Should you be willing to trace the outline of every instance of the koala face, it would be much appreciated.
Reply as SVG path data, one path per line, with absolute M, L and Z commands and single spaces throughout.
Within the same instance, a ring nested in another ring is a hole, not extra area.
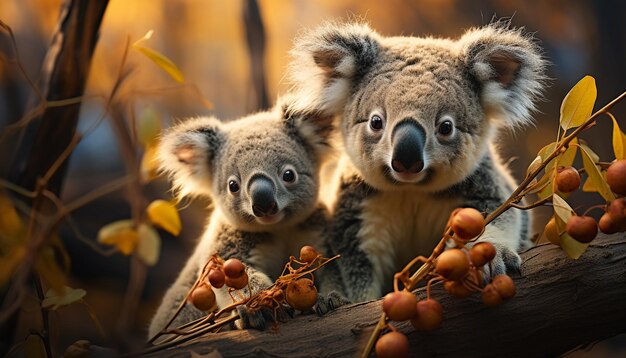
M 299 222 L 310 214 L 317 202 L 318 186 L 318 170 L 326 145 L 325 140 L 330 122 L 290 110 L 287 103 L 270 112 L 265 112 L 224 123 L 214 118 L 200 118 L 189 120 L 172 128 L 162 139 L 159 156 L 164 170 L 172 176 L 175 188 L 183 195 L 209 195 L 232 225 L 245 231 L 268 231 Z
M 527 122 L 535 99 L 542 87 L 544 64 L 534 44 L 517 30 L 509 29 L 508 24 L 496 23 L 480 29 L 469 30 L 460 40 L 407 37 L 382 37 L 363 24 L 329 24 L 307 34 L 297 41 L 293 54 L 295 58 L 290 69 L 296 92 L 301 93 L 301 101 L 318 110 L 342 115 L 341 127 L 346 152 L 369 184 L 381 190 L 394 190 L 410 188 L 432 192 L 443 190 L 463 180 L 474 170 L 484 156 L 497 128 L 504 127 L 514 128 Z M 304 69 L 307 63 L 313 70 Z

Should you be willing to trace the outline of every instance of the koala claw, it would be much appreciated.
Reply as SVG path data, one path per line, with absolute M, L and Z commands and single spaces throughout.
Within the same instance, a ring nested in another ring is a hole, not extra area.
M 244 305 L 237 306 L 237 311 L 241 319 L 238 323 L 238 328 L 243 329 L 247 329 L 251 328 L 255 329 L 264 330 L 266 329 L 268 325 L 275 322 L 273 311 L 269 309 L 251 310 Z
M 326 297 L 318 294 L 317 302 L 314 308 L 316 313 L 320 316 L 332 311 L 341 306 L 352 303 L 336 291 L 331 291 Z

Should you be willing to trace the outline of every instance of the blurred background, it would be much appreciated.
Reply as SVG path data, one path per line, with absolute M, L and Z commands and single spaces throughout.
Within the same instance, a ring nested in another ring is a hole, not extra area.
M 535 116 L 536 124 L 519 133 L 504 133 L 500 146 L 518 180 L 540 148 L 555 139 L 561 100 L 572 86 L 586 74 L 595 77 L 598 89 L 597 110 L 626 89 L 626 21 L 626 1 L 455 0 L 373 0 L 257 1 L 261 22 L 257 24 L 246 10 L 253 1 L 187 0 L 111 0 L 106 9 L 92 63 L 86 93 L 95 96 L 82 104 L 78 131 L 86 130 L 104 110 L 103 101 L 96 97 L 111 93 L 128 39 L 132 43 L 152 29 L 155 33 L 145 44 L 169 57 L 181 70 L 188 84 L 196 84 L 198 91 L 187 85 L 177 85 L 168 75 L 139 53 L 130 51 L 126 65 L 135 69 L 126 80 L 125 87 L 132 112 L 139 116 L 148 111 L 157 115 L 166 127 L 173 118 L 200 115 L 213 115 L 225 119 L 232 119 L 266 107 L 289 88 L 283 77 L 292 41 L 302 30 L 336 18 L 365 20 L 382 35 L 401 35 L 459 37 L 467 28 L 488 24 L 493 17 L 512 17 L 512 23 L 534 33 L 550 62 L 549 75 L 553 80 Z M 70 285 L 87 290 L 85 299 L 102 325 L 104 334 L 100 333 L 82 305 L 68 306 L 52 315 L 56 351 L 62 351 L 76 339 L 87 339 L 100 345 L 113 345 L 118 338 L 114 333 L 129 280 L 130 259 L 119 254 L 104 257 L 82 241 L 76 240 L 73 231 L 63 227 L 60 235 L 71 257 Z M 131 346 L 140 344 L 147 333 L 147 324 L 166 288 L 172 283 L 202 230 L 207 214 L 207 201 L 195 200 L 181 212 L 183 227 L 180 237 L 175 238 L 162 231 L 162 250 L 159 262 L 148 270 L 139 305 L 125 338 Z M 123 163 L 110 122 L 106 119 L 83 139 L 71 157 L 62 193 L 63 200 L 69 200 L 125 175 Z M 13 29 L 24 69 L 31 79 L 38 81 L 43 60 L 59 18 L 60 0 L 1 0 L 0 19 Z M 33 91 L 14 63 L 0 60 L 0 130 L 20 119 L 33 99 Z M 85 237 L 94 241 L 99 228 L 110 222 L 130 217 L 130 208 L 122 192 L 101 198 L 78 210 L 73 216 Z M 604 119 L 584 137 L 602 158 L 613 159 L 610 143 L 611 122 Z M 20 156 L 15 136 L 0 141 L 0 177 L 9 179 L 15 169 L 13 159 Z M 594 347 L 590 352 L 576 352 L 572 356 L 605 356 L 624 352 L 622 336 Z M 147 198 L 169 198 L 167 181 L 158 180 L 144 187 Z M 16 323 L 14 336 L 20 340 L 37 321 L 23 317 Z M 0 34 L 0 54 L 6 59 L 14 56 L 6 31 Z M 626 128 L 626 104 L 621 103 L 613 111 L 622 128 Z M 572 198 L 572 207 L 588 204 L 599 197 L 575 194 Z M 534 231 L 540 232 L 548 217 L 539 212 Z M 37 310 L 37 303 L 29 301 L 24 310 Z M 210 110 L 202 97 L 214 105 Z

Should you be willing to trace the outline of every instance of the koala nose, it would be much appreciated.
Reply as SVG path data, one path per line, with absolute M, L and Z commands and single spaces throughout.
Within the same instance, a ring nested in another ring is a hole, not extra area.
M 275 187 L 272 180 L 262 175 L 253 177 L 249 185 L 249 189 L 252 205 L 253 214 L 258 217 L 270 216 L 276 214 L 278 210 L 278 206 L 275 199 Z
M 423 152 L 425 141 L 425 133 L 423 128 L 413 120 L 404 120 L 393 129 L 392 136 L 393 153 L 391 165 L 393 170 L 399 173 L 417 173 L 421 171 L 424 165 L 423 156 Z

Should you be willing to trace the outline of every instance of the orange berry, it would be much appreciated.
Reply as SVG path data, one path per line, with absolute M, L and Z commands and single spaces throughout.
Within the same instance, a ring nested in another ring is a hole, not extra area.
M 411 323 L 416 330 L 425 331 L 433 330 L 439 327 L 443 319 L 443 310 L 441 304 L 437 301 L 433 299 L 428 299 L 417 302 L 417 314 L 415 318 L 411 319 Z
M 487 306 L 493 307 L 498 305 L 502 303 L 504 301 L 503 300 L 500 294 L 497 290 L 492 284 L 487 284 L 483 289 L 482 295 L 481 293 L 483 303 Z
M 232 278 L 228 276 L 226 276 L 225 281 L 226 286 L 230 287 L 234 289 L 241 289 L 245 288 L 248 284 L 248 276 L 246 272 L 244 271 L 243 275 L 237 278 Z
M 310 263 L 312 262 L 317 258 L 319 254 L 315 249 L 314 247 L 310 246 L 303 246 L 300 251 L 300 259 L 299 259 L 301 262 Z
M 453 212 L 454 216 L 451 221 L 451 227 L 457 237 L 462 240 L 469 240 L 479 235 L 485 227 L 485 221 L 483 215 L 478 210 L 471 208 L 463 208 L 463 209 Z
M 233 258 L 224 261 L 223 268 L 224 274 L 228 277 L 232 279 L 236 279 L 242 276 L 245 272 L 245 266 L 240 260 Z
M 580 185 L 581 181 L 580 175 L 576 169 L 572 167 L 562 167 L 557 169 L 557 174 L 555 180 L 557 186 L 557 190 L 563 193 L 569 193 L 574 191 L 578 189 Z
M 464 283 L 453 281 L 445 281 L 444 284 L 444 288 L 447 292 L 456 297 L 461 298 L 465 298 L 469 296 L 474 292 L 462 284 Z
M 443 252 L 437 259 L 435 271 L 446 279 L 458 281 L 464 279 L 469 270 L 469 260 L 465 252 L 459 249 L 450 249 Z
M 503 275 L 498 275 L 494 277 L 491 284 L 499 294 L 503 301 L 509 300 L 515 296 L 516 292 L 516 288 L 514 283 L 512 279 L 508 275 L 502 274 Z
M 600 219 L 598 223 L 599 230 L 604 233 L 607 234 L 613 234 L 620 231 L 619 229 L 620 229 L 618 225 L 612 220 L 610 215 L 606 212 Z
M 202 311 L 208 311 L 214 306 L 216 302 L 216 298 L 214 293 L 211 287 L 204 283 L 195 288 L 190 295 L 189 300 L 196 308 Z
M 556 221 L 556 220 L 553 216 L 548 223 L 546 225 L 544 231 L 545 235 L 550 242 L 554 244 L 559 245 L 561 244 L 561 239 L 559 233 L 558 227 Z
M 472 247 L 469 251 L 470 260 L 475 267 L 481 267 L 495 258 L 496 254 L 496 250 L 492 243 L 486 242 L 479 242 Z
M 208 279 L 211 285 L 212 286 L 216 288 L 220 288 L 224 286 L 225 280 L 225 276 L 224 272 L 218 269 L 211 269 L 208 275 Z
M 408 357 L 409 349 L 409 342 L 407 337 L 403 334 L 399 332 L 394 331 L 386 334 L 380 337 L 377 342 L 375 347 L 376 357 L 383 358 Z
M 611 164 L 607 170 L 606 175 L 606 179 L 607 183 L 613 192 L 622 195 L 626 195 L 626 160 L 618 160 Z
M 286 301 L 294 309 L 302 311 L 307 311 L 311 309 L 317 301 L 317 290 L 312 280 L 305 278 L 301 278 L 297 280 L 289 282 L 289 283 L 286 289 Z
M 589 243 L 596 237 L 598 229 L 597 224 L 593 218 L 588 216 L 573 216 L 568 219 L 566 226 L 566 230 L 569 235 L 576 240 L 582 243 Z
M 612 201 L 609 206 L 607 212 L 611 218 L 612 221 L 619 226 L 625 226 L 621 223 L 626 223 L 626 198 L 620 198 Z
M 399 291 L 387 294 L 384 298 L 382 304 L 383 310 L 389 319 L 396 321 L 405 321 L 411 319 L 416 315 L 417 311 L 416 304 L 417 306 L 417 299 L 415 295 L 406 291 Z

